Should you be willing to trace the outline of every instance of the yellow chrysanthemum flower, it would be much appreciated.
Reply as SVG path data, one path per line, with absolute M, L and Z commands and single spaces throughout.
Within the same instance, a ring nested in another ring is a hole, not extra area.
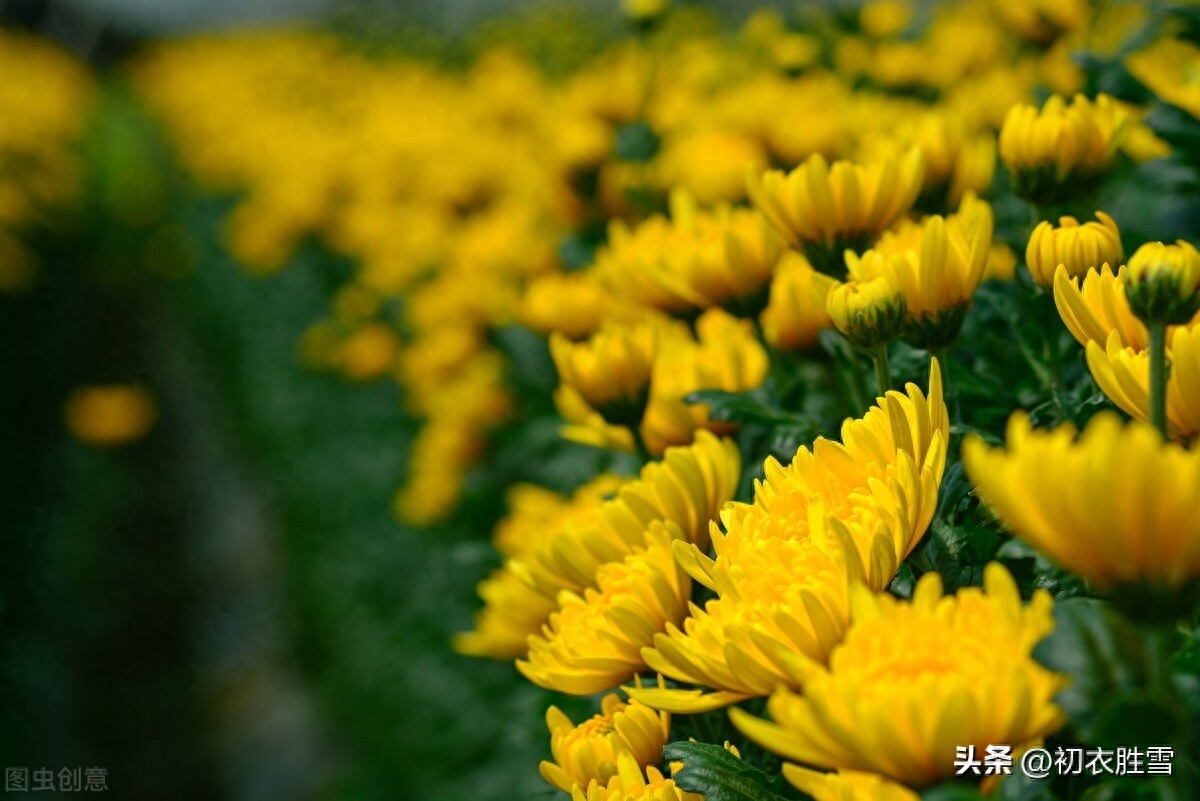
M 815 154 L 790 173 L 774 170 L 761 174 L 751 170 L 748 174 L 748 189 L 752 202 L 792 245 L 803 250 L 815 267 L 824 273 L 838 277 L 845 274 L 841 256 L 845 248 L 860 249 L 912 207 L 921 191 L 924 169 L 920 150 L 913 148 L 900 158 L 870 164 L 836 161 L 831 166 L 821 154 Z
M 513 659 L 526 653 L 528 636 L 538 633 L 556 607 L 557 584 L 547 590 L 527 581 L 528 574 L 517 568 L 521 559 L 541 549 L 549 548 L 556 537 L 571 536 L 563 532 L 592 521 L 603 503 L 611 498 L 630 479 L 604 474 L 578 488 L 569 499 L 545 488 L 527 484 L 515 485 L 506 496 L 510 514 L 498 524 L 493 534 L 493 543 L 508 560 L 477 585 L 476 591 L 485 606 L 475 615 L 473 631 L 457 634 L 453 640 L 453 648 L 461 654 L 498 659 Z
M 653 279 L 699 308 L 718 306 L 735 309 L 762 293 L 787 245 L 758 211 L 721 206 L 710 212 L 701 213 L 690 196 L 678 191 L 671 196 L 672 222 L 681 235 L 679 241 L 651 266 Z
M 1153 427 L 1139 423 L 1122 423 L 1113 412 L 1096 414 L 1079 437 L 1071 424 L 1049 431 L 1033 429 L 1026 414 L 1017 412 L 1009 421 L 1005 447 L 991 448 L 976 438 L 964 442 L 963 457 L 968 473 L 983 498 L 1019 536 L 1066 568 L 1107 589 L 1136 582 L 1173 589 L 1200 575 L 1200 516 L 1195 515 L 1195 489 L 1200 483 L 1200 453 L 1163 440 Z M 1193 367 L 1193 378 L 1200 379 L 1200 372 Z
M 576 343 L 559 334 L 551 334 L 550 350 L 564 390 L 576 393 L 607 421 L 615 424 L 632 426 L 640 423 L 648 396 L 651 371 L 658 349 L 662 322 L 654 318 L 636 322 L 608 322 L 587 341 Z
M 670 0 L 621 0 L 621 6 L 624 13 L 635 20 L 643 20 L 655 17 L 663 13 L 670 5 Z
M 495 527 L 492 537 L 493 544 L 502 555 L 510 557 L 527 553 L 553 536 L 555 532 L 569 524 L 580 523 L 590 518 L 601 503 L 614 497 L 622 486 L 633 479 L 608 473 L 595 477 L 572 492 L 569 498 L 544 487 L 525 483 L 515 485 L 508 490 L 505 497 L 508 514 Z
M 653 642 L 654 635 L 684 619 L 691 581 L 672 556 L 671 541 L 683 539 L 683 534 L 675 523 L 655 521 L 644 534 L 645 545 L 618 562 L 605 563 L 596 571 L 596 589 L 587 588 L 582 595 L 564 591 L 558 598 L 559 610 L 553 614 L 540 635 L 530 636 L 528 658 L 515 662 L 520 673 L 538 686 L 574 695 L 588 695 L 609 690 L 630 679 L 646 667 L 640 651 Z
M 905 339 L 920 348 L 939 348 L 952 342 L 957 336 L 976 289 L 983 278 L 992 244 L 993 215 L 989 204 L 968 195 L 958 213 L 948 218 L 933 216 L 918 224 L 911 223 L 881 237 L 875 248 L 860 257 L 848 252 L 846 256 L 850 277 L 860 281 L 883 277 L 903 291 L 906 303 Z
M 733 496 L 740 474 L 740 458 L 735 443 L 702 431 L 691 446 L 667 448 L 661 461 L 645 464 L 638 479 L 621 485 L 615 497 L 600 504 L 594 514 L 573 519 L 542 542 L 508 562 L 511 570 L 549 599 L 556 599 L 563 589 L 577 593 L 596 586 L 597 572 L 603 563 L 619 561 L 645 543 L 645 530 L 655 521 L 667 521 L 679 528 L 686 539 L 707 548 L 710 522 L 716 518 L 722 505 Z
M 1097 270 L 1089 270 L 1081 281 L 1071 278 L 1065 265 L 1060 265 L 1054 275 L 1054 298 L 1062 320 L 1078 342 L 1085 347 L 1091 342 L 1106 344 L 1111 334 L 1117 334 L 1119 346 L 1132 348 L 1136 351 L 1145 351 L 1149 346 L 1149 336 L 1146 327 L 1130 309 L 1125 292 L 1127 269 L 1123 266 L 1114 274 L 1112 267 L 1105 263 Z M 1172 327 L 1168 329 L 1168 343 L 1176 329 Z
M 910 22 L 914 13 L 913 3 L 906 0 L 873 0 L 863 4 L 859 13 L 859 19 L 861 26 L 866 33 L 877 38 L 890 38 L 904 30 Z
M 540 762 L 540 773 L 549 784 L 569 793 L 575 785 L 587 787 L 593 780 L 604 786 L 618 773 L 618 757 L 624 753 L 631 754 L 640 768 L 659 764 L 669 734 L 670 714 L 657 712 L 636 701 L 625 702 L 615 693 L 603 697 L 601 704 L 601 712 L 577 726 L 554 705 L 546 713 L 546 723 L 551 735 L 551 751 L 554 761 Z
M 1149 352 L 1123 346 L 1119 332 L 1113 330 L 1103 346 L 1096 341 L 1087 342 L 1086 353 L 1089 369 L 1100 388 L 1117 406 L 1137 420 L 1150 421 L 1150 369 Z M 1166 385 L 1166 420 L 1169 437 L 1185 442 L 1200 434 L 1200 331 L 1179 326 L 1174 332 L 1167 355 L 1170 367 Z
M 865 771 L 918 789 L 955 776 L 956 746 L 975 745 L 981 752 L 989 744 L 1011 744 L 1016 751 L 1056 731 L 1066 716 L 1052 701 L 1066 679 L 1040 666 L 1032 657 L 1033 646 L 1053 630 L 1052 598 L 1040 589 L 1026 608 L 1014 581 L 1002 566 L 994 562 L 985 569 L 984 588 L 966 588 L 944 598 L 940 577 L 934 572 L 921 577 L 910 603 L 856 585 L 851 598 L 853 621 L 842 644 L 833 651 L 828 666 L 797 659 L 804 695 L 780 688 L 771 698 L 767 707 L 773 722 L 764 721 L 740 709 L 730 710 L 733 723 L 754 741 L 794 762 L 830 769 Z
M 1195 80 L 1196 66 L 1200 61 L 1200 46 L 1182 39 L 1163 38 L 1145 49 L 1126 57 L 1125 66 L 1131 74 L 1164 101 L 1184 109 L 1194 117 L 1200 118 L 1200 83 Z
M 595 275 L 612 293 L 644 305 L 669 311 L 720 306 L 755 315 L 765 301 L 765 289 L 777 262 L 787 248 L 783 240 L 758 212 L 722 205 L 710 211 L 699 211 L 693 198 L 680 189 L 670 194 L 670 222 L 656 215 L 631 231 L 618 221 L 611 226 L 611 243 L 598 254 Z
M 1091 16 L 1091 8 L 1087 0 L 993 0 L 992 6 L 1004 24 L 1028 40 L 1036 43 L 1045 44 L 1065 34 L 1086 28 Z
M 684 397 L 701 389 L 717 389 L 734 392 L 757 388 L 766 378 L 769 362 L 766 350 L 758 340 L 751 322 L 736 318 L 721 309 L 714 308 L 704 312 L 696 321 L 694 338 L 684 323 L 669 321 L 661 322 L 649 389 L 649 398 L 640 426 L 641 439 L 650 453 L 659 454 L 667 447 L 691 443 L 698 430 L 704 428 L 726 431 L 728 426 L 709 422 L 706 405 L 685 403 Z M 586 444 L 632 451 L 636 445 L 629 427 L 611 424 L 569 387 L 560 386 L 555 395 L 556 406 L 568 424 L 562 430 L 566 438 Z
M 816 271 L 801 254 L 790 250 L 780 261 L 771 285 L 768 305 L 761 315 L 760 320 L 766 341 L 774 350 L 797 350 L 811 347 L 817 343 L 819 331 L 833 327 L 826 305 L 829 292 L 837 283 L 835 279 Z
M 81 387 L 69 397 L 64 407 L 67 429 L 78 439 L 89 444 L 108 447 L 121 445 L 143 438 L 157 420 L 157 406 L 152 396 L 143 388 L 130 385 Z
M 864 280 L 852 280 L 832 287 L 827 296 L 827 312 L 835 327 L 853 344 L 868 350 L 887 343 L 898 337 L 903 329 L 906 317 L 906 299 L 903 289 L 885 274 L 879 274 Z
M 1034 105 L 1020 104 L 1010 108 L 1000 133 L 999 144 L 1000 157 L 1014 177 L 1014 188 L 1020 196 L 1035 201 L 1055 199 L 1079 183 L 1091 180 L 1108 167 L 1123 142 L 1128 118 L 1108 95 L 1100 94 L 1094 102 L 1078 94 L 1068 105 L 1061 95 L 1054 94 L 1047 100 L 1040 111 Z
M 920 796 L 908 788 L 890 781 L 876 774 L 847 770 L 825 773 L 804 768 L 787 762 L 781 771 L 789 782 L 816 801 L 919 801 Z
M 667 778 L 654 766 L 646 766 L 644 774 L 632 755 L 624 753 L 618 756 L 618 774 L 605 785 L 593 780 L 587 787 L 574 786 L 571 791 L 571 801 L 704 801 L 704 797 L 698 794 L 685 792 L 676 785 L 673 779 Z
M 528 637 L 539 632 L 550 616 L 557 608 L 556 602 L 529 585 L 507 564 L 495 570 L 477 585 L 476 593 L 486 605 L 475 615 L 473 630 L 456 634 L 452 640 L 452 649 L 463 655 L 505 660 L 518 658 L 528 651 Z
M 564 274 L 551 274 L 538 278 L 527 286 L 518 308 L 518 318 L 522 324 L 543 335 L 559 333 L 571 340 L 580 340 L 597 331 L 604 320 L 616 316 L 619 304 L 594 278 L 589 271 Z
M 643 653 L 649 667 L 672 678 L 713 689 L 708 695 L 699 690 L 629 689 L 630 694 L 656 708 L 688 713 L 718 708 L 750 697 L 768 695 L 778 684 L 796 685 L 787 665 L 796 653 L 822 662 L 839 641 L 849 619 L 848 582 L 862 581 L 879 590 L 887 586 L 903 558 L 913 549 L 932 519 L 945 460 L 949 423 L 942 395 L 940 372 L 934 360 L 928 398 L 913 384 L 904 393 L 890 392 L 860 420 L 845 421 L 841 443 L 819 437 L 810 450 L 802 447 L 787 468 L 768 458 L 752 504 L 729 504 L 722 513 L 725 534 L 713 525 L 714 560 L 699 548 L 675 546 L 676 558 L 692 576 L 719 595 L 702 609 L 693 607 L 682 629 L 670 627 Z
M 1026 250 L 1026 262 L 1036 283 L 1045 288 L 1051 287 L 1055 280 L 1055 273 L 1060 264 L 1065 266 L 1069 278 L 1083 277 L 1090 270 L 1099 270 L 1104 263 L 1115 267 L 1123 263 L 1124 255 L 1119 230 L 1114 220 L 1103 211 L 1096 211 L 1097 221 L 1088 221 L 1082 225 L 1072 216 L 1062 216 L 1057 228 L 1049 221 L 1041 221 L 1031 233 Z
M 1187 241 L 1181 240 L 1172 245 L 1156 242 L 1144 244 L 1130 257 L 1127 267 L 1126 295 L 1131 309 L 1145 324 L 1162 323 L 1169 325 L 1185 324 L 1200 311 L 1200 251 Z

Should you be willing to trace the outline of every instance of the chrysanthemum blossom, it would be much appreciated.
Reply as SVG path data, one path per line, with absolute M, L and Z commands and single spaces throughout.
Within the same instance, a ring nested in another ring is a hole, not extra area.
M 1082 182 L 1090 181 L 1109 167 L 1124 140 L 1128 119 L 1108 95 L 1100 94 L 1094 102 L 1078 94 L 1068 104 L 1061 95 L 1051 95 L 1040 110 L 1029 104 L 1018 104 L 1010 109 L 1002 127 L 999 140 L 999 156 L 1014 177 L 1016 191 L 1021 196 L 1035 202 L 1059 199 Z
M 1086 347 L 1087 363 L 1093 377 L 1100 388 L 1118 407 L 1139 421 L 1150 421 L 1150 372 L 1149 351 L 1123 347 L 1119 332 L 1112 331 L 1103 346 L 1098 341 L 1090 341 Z M 1200 434 L 1200 330 L 1178 327 L 1173 331 L 1167 355 L 1170 366 L 1166 388 L 1166 417 L 1168 435 L 1175 440 L 1188 441 Z
M 1078 342 L 1085 347 L 1091 342 L 1104 344 L 1114 332 L 1121 347 L 1129 347 L 1137 351 L 1145 351 L 1149 345 L 1149 336 L 1146 327 L 1130 310 L 1125 291 L 1127 269 L 1122 265 L 1114 274 L 1114 268 L 1105 262 L 1098 270 L 1089 270 L 1081 281 L 1072 278 L 1065 266 L 1060 264 L 1054 275 L 1053 288 L 1055 302 L 1063 322 Z
M 848 770 L 831 772 L 814 771 L 787 762 L 782 770 L 784 776 L 789 782 L 816 801 L 919 801 L 919 795 L 911 789 L 874 774 Z
M 842 277 L 841 253 L 847 247 L 861 247 L 911 209 L 921 189 L 924 169 L 920 151 L 913 147 L 903 157 L 870 164 L 837 161 L 830 165 L 821 154 L 815 154 L 787 175 L 777 169 L 761 174 L 753 171 L 748 174 L 748 190 L 752 201 L 776 229 L 795 247 L 803 249 L 818 269 L 836 277 Z
M 670 624 L 678 624 L 685 615 L 691 580 L 672 558 L 671 541 L 683 538 L 682 532 L 672 523 L 654 522 L 645 535 L 645 545 L 620 561 L 603 564 L 596 573 L 596 589 L 585 589 L 582 595 L 564 591 L 558 599 L 559 610 L 552 615 L 540 636 L 530 636 L 528 658 L 516 662 L 517 669 L 529 680 L 544 688 L 575 695 L 588 695 L 609 690 L 628 680 L 646 667 L 640 651 Z
M 818 342 L 819 331 L 833 327 L 826 306 L 828 293 L 836 283 L 835 279 L 816 271 L 804 256 L 794 251 L 789 251 L 780 261 L 770 289 L 769 302 L 760 319 L 766 341 L 776 350 L 798 350 L 814 346 Z
M 597 573 L 603 563 L 619 561 L 645 543 L 645 533 L 654 521 L 667 521 L 677 528 L 686 540 L 707 548 L 710 522 L 716 518 L 722 506 L 734 495 L 740 475 L 740 456 L 735 442 L 701 431 L 692 445 L 667 449 L 662 460 L 644 465 L 638 479 L 622 485 L 614 497 L 600 504 L 593 515 L 568 521 L 566 525 L 543 543 L 509 562 L 509 568 L 546 597 L 555 600 L 563 589 L 578 593 L 597 586 Z
M 603 697 L 600 713 L 576 726 L 557 706 L 551 706 L 546 715 L 546 723 L 551 735 L 551 752 L 554 760 L 540 762 L 540 773 L 548 783 L 566 792 L 578 785 L 586 788 L 593 780 L 604 786 L 618 773 L 618 760 L 621 754 L 630 753 L 640 769 L 661 762 L 663 749 L 667 741 L 670 725 L 670 714 L 657 712 L 636 701 L 624 702 L 616 693 Z
M 921 577 L 910 603 L 856 584 L 851 595 L 852 623 L 842 644 L 833 651 L 828 666 L 799 659 L 803 696 L 783 687 L 771 696 L 767 709 L 773 721 L 762 720 L 740 709 L 730 710 L 733 723 L 752 740 L 792 762 L 815 767 L 873 773 L 915 789 L 955 777 L 956 747 L 1008 744 L 1019 750 L 1054 732 L 1066 719 L 1052 699 L 1065 686 L 1065 678 L 1042 667 L 1032 657 L 1032 648 L 1053 630 L 1052 599 L 1046 591 L 1038 589 L 1029 605 L 1024 607 L 1015 582 L 1000 564 L 985 567 L 984 588 L 963 588 L 955 596 L 944 597 L 940 577 L 934 572 Z
M 587 341 L 574 343 L 561 334 L 554 333 L 550 339 L 550 351 L 563 386 L 577 393 L 609 422 L 634 426 L 640 422 L 646 401 L 652 366 L 657 351 L 659 334 L 664 321 L 648 319 L 637 322 L 612 322 L 605 325 Z
M 796 686 L 791 664 L 798 654 L 822 662 L 840 641 L 849 619 L 848 585 L 855 580 L 881 590 L 890 583 L 901 561 L 915 546 L 932 519 L 944 465 L 949 422 L 942 396 L 940 372 L 934 361 L 928 398 L 911 383 L 906 394 L 891 392 L 861 420 L 849 420 L 843 426 L 841 443 L 819 438 L 811 450 L 802 447 L 787 468 L 768 458 L 752 504 L 731 503 L 722 511 L 723 532 L 713 524 L 714 559 L 698 547 L 675 545 L 676 558 L 691 576 L 719 595 L 702 609 L 693 605 L 683 627 L 668 627 L 643 654 L 649 667 L 673 679 L 710 688 L 712 692 L 684 689 L 630 689 L 631 695 L 656 708 L 688 713 L 718 708 L 750 697 L 765 696 L 780 684 Z
M 641 439 L 651 453 L 657 454 L 672 446 L 685 445 L 693 441 L 698 430 L 706 428 L 722 431 L 729 427 L 710 423 L 705 405 L 685 403 L 684 397 L 703 388 L 735 392 L 757 388 L 766 377 L 769 361 L 765 350 L 757 339 L 751 322 L 736 318 L 719 308 L 710 308 L 696 320 L 694 337 L 685 324 L 673 321 L 662 321 L 650 378 L 649 397 L 640 424 Z M 577 392 L 561 384 L 554 397 L 557 408 L 568 423 L 562 430 L 566 438 L 586 444 L 629 451 L 635 450 L 631 428 L 608 421 Z
M 860 258 L 852 253 L 845 254 L 850 276 L 860 281 L 883 277 L 903 291 L 906 303 L 905 339 L 918 347 L 935 348 L 947 345 L 956 338 L 975 291 L 983 279 L 992 245 L 993 217 L 990 205 L 968 194 L 958 213 L 947 218 L 932 216 L 920 223 L 910 223 L 894 233 L 885 233 L 875 247 Z
M 1079 437 L 1074 427 L 1066 424 L 1052 431 L 1034 429 L 1023 412 L 1010 419 L 1004 448 L 992 448 L 975 438 L 964 442 L 963 461 L 982 498 L 1017 535 L 1058 563 L 1104 589 L 1136 583 L 1175 589 L 1200 574 L 1200 517 L 1196 513 L 1196 487 L 1200 485 L 1200 453 L 1163 441 L 1153 427 L 1137 422 L 1123 424 L 1114 413 L 1101 413 L 1092 419 Z M 1193 376 L 1200 377 L 1193 365 Z
M 655 766 L 646 766 L 644 773 L 632 755 L 625 753 L 618 756 L 618 773 L 605 784 L 593 780 L 586 787 L 576 786 L 571 789 L 571 801 L 705 801 L 702 795 L 687 792 L 678 787 L 673 779 L 665 777 Z
M 493 531 L 493 541 L 499 551 L 507 557 L 505 564 L 479 583 L 476 592 L 485 605 L 475 616 L 473 630 L 455 635 L 452 645 L 456 651 L 467 655 L 500 659 L 513 659 L 526 653 L 528 636 L 538 633 L 556 607 L 557 585 L 545 591 L 527 580 L 524 574 L 513 567 L 539 549 L 550 547 L 551 542 L 569 528 L 592 520 L 603 502 L 631 479 L 603 474 L 577 489 L 569 499 L 543 487 L 526 484 L 517 485 L 509 491 L 507 499 L 510 513 Z
M 1056 271 L 1060 265 L 1064 266 L 1070 278 L 1083 277 L 1090 270 L 1099 270 L 1104 263 L 1115 267 L 1123 263 L 1124 257 L 1119 231 L 1114 219 L 1102 211 L 1096 211 L 1097 221 L 1090 221 L 1081 225 L 1074 217 L 1062 216 L 1057 228 L 1049 221 L 1041 221 L 1031 233 L 1026 250 L 1026 262 L 1035 281 L 1043 287 L 1050 288 Z

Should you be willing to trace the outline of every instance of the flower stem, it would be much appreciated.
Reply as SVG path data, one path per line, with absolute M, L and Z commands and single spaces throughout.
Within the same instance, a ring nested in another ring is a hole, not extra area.
M 887 392 L 891 389 L 891 379 L 887 348 L 886 342 L 877 346 L 872 353 L 878 390 L 880 396 L 885 396 Z
M 634 446 L 634 451 L 636 455 L 643 464 L 648 463 L 654 459 L 646 445 L 641 430 L 640 423 L 627 427 L 631 434 Z
M 1150 421 L 1157 428 L 1164 439 L 1168 438 L 1166 410 L 1166 392 L 1167 370 L 1166 345 L 1166 325 L 1163 321 L 1149 324 L 1150 344 L 1149 352 L 1150 364 Z

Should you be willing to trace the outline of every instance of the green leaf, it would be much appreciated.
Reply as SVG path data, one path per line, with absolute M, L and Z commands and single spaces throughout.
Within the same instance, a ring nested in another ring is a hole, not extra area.
M 720 745 L 695 742 L 674 742 L 664 748 L 664 759 L 669 762 L 682 762 L 683 766 L 672 775 L 679 787 L 689 792 L 701 793 L 707 801 L 781 801 L 802 797 L 779 775 L 771 776 L 735 756 Z
M 1185 153 L 1189 161 L 1195 163 L 1200 156 L 1200 122 L 1185 111 L 1173 105 L 1160 102 L 1154 105 L 1145 122 L 1156 134 L 1175 148 Z
M 708 405 L 710 419 L 721 422 L 748 423 L 768 425 L 791 426 L 806 430 L 811 429 L 811 425 L 801 417 L 787 412 L 767 402 L 761 395 L 754 391 L 737 393 L 720 390 L 702 390 L 691 393 L 684 398 L 685 402 L 692 404 L 702 403 Z

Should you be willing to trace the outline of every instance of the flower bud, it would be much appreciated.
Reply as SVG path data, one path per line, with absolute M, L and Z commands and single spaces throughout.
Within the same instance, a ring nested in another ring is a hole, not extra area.
M 827 310 L 835 326 L 853 344 L 864 349 L 871 350 L 896 338 L 904 328 L 906 316 L 906 303 L 904 293 L 883 276 L 865 281 L 852 281 L 836 286 L 830 290 L 827 301 Z
M 1126 291 L 1131 310 L 1146 324 L 1182 325 L 1190 321 L 1200 309 L 1200 252 L 1187 241 L 1179 240 L 1175 245 L 1169 245 L 1158 242 L 1148 243 L 1139 248 L 1129 260 L 1127 267 L 1128 280 Z
M 1062 216 L 1056 229 L 1049 220 L 1040 222 L 1032 232 L 1026 250 L 1026 261 L 1036 283 L 1045 288 L 1053 287 L 1055 270 L 1060 264 L 1065 266 L 1069 278 L 1083 277 L 1090 269 L 1099 270 L 1104 263 L 1116 268 L 1123 262 L 1124 256 L 1118 227 L 1112 218 L 1102 211 L 1096 211 L 1098 222 L 1090 221 L 1081 225 L 1074 217 Z

